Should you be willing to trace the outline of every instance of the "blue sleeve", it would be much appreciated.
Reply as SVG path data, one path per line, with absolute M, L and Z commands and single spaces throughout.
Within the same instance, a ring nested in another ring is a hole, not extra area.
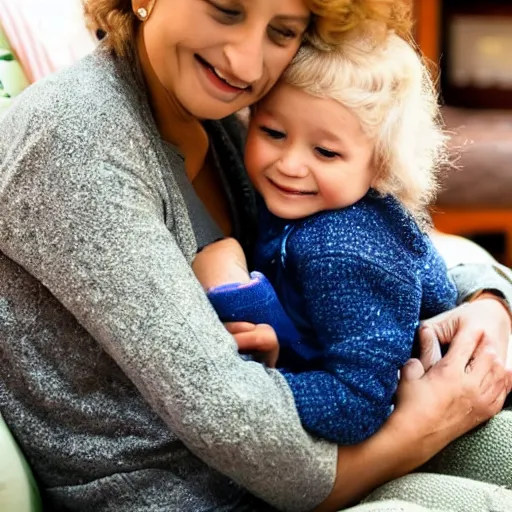
M 427 247 L 427 251 L 420 270 L 423 295 L 421 311 L 420 315 L 422 319 L 426 319 L 451 309 L 457 305 L 457 297 L 458 293 L 455 284 L 449 276 L 445 262 L 427 236 L 425 236 Z
M 334 254 L 305 259 L 297 267 L 297 280 L 302 283 L 302 290 L 308 314 L 325 356 L 323 370 L 298 373 L 282 371 L 293 393 L 301 420 L 306 429 L 323 438 L 342 444 L 352 444 L 363 441 L 377 431 L 390 414 L 393 396 L 396 390 L 399 370 L 410 356 L 415 330 L 418 323 L 421 295 L 417 281 L 392 274 L 374 262 L 353 254 Z
M 216 311 L 221 321 L 225 322 L 234 321 L 243 321 L 258 324 L 267 324 L 272 326 L 280 343 L 291 343 L 296 342 L 300 339 L 300 335 L 297 331 L 292 321 L 286 313 L 272 285 L 264 275 L 259 272 L 255 271 L 250 273 L 251 279 L 249 283 L 231 283 L 209 289 L 207 295 L 212 305 Z

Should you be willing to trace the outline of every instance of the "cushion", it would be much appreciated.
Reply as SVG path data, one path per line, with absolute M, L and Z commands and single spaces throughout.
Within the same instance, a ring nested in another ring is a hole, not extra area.
M 38 512 L 42 511 L 41 499 L 33 476 L 23 455 L 3 419 L 0 414 L 0 511 L 5 512 Z

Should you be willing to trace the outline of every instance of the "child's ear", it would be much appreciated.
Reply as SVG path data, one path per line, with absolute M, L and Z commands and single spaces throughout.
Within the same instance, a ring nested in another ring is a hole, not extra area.
M 371 188 L 376 188 L 377 184 L 378 184 L 380 175 L 379 171 L 379 167 L 375 153 L 374 153 L 370 162 L 370 170 L 373 176 L 370 185 Z

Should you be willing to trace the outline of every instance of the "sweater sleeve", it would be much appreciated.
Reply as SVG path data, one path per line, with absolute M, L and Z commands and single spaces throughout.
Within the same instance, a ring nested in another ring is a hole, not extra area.
M 468 300 L 478 292 L 483 290 L 492 292 L 505 299 L 510 311 L 512 311 L 512 271 L 508 268 L 497 263 L 494 265 L 486 263 L 479 264 L 473 263 L 471 264 L 461 264 L 454 267 L 449 270 L 449 275 L 456 285 L 458 293 L 458 297 L 457 301 L 459 304 Z
M 288 385 L 278 372 L 240 358 L 233 340 L 216 317 L 177 242 L 177 237 L 186 236 L 187 218 L 171 217 L 176 235 L 166 227 L 165 210 L 174 206 L 164 203 L 165 188 L 154 166 L 142 161 L 151 149 L 137 144 L 137 137 L 128 135 L 129 127 L 95 127 L 99 132 L 98 140 L 108 136 L 108 130 L 125 135 L 115 144 L 92 148 L 87 128 L 80 119 L 62 119 L 39 130 L 42 116 L 35 116 L 30 127 L 7 148 L 4 141 L 0 182 L 0 250 L 40 281 L 65 307 L 117 363 L 171 430 L 201 459 L 266 501 L 283 510 L 310 510 L 328 496 L 335 479 L 337 452 L 336 445 L 312 438 L 302 427 Z
M 422 306 L 420 316 L 422 319 L 429 318 L 454 308 L 456 306 L 458 293 L 455 285 L 449 275 L 446 265 L 444 261 L 436 249 L 427 237 L 425 237 L 426 249 L 425 255 L 421 258 L 416 259 L 421 277 L 422 291 Z
M 389 415 L 398 380 L 398 371 L 410 356 L 414 334 L 419 316 L 420 293 L 414 282 L 390 273 L 376 263 L 355 254 L 338 253 L 303 259 L 297 266 L 298 281 L 302 283 L 302 290 L 307 312 L 324 357 L 322 370 L 299 373 L 282 371 L 294 395 L 301 419 L 306 429 L 324 438 L 345 444 L 353 444 L 364 440 L 376 432 Z

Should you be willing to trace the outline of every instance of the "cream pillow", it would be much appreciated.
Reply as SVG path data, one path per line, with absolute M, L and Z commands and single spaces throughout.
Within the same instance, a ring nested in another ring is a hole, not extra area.
M 42 507 L 40 496 L 32 473 L 24 457 L 3 419 L 0 414 L 0 512 L 42 512 Z

